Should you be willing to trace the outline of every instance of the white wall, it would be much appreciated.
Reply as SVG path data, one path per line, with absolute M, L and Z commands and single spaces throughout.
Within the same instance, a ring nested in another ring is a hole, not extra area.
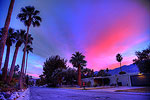
M 110 85 L 113 84 L 117 84 L 117 79 L 118 77 L 118 82 L 121 82 L 122 84 L 122 86 L 131 86 L 130 75 L 126 74 L 122 74 L 124 75 L 115 75 L 107 77 L 110 79 Z
M 117 79 L 118 77 L 118 82 L 122 82 L 122 86 L 131 86 L 130 74 L 124 74 L 122 75 L 116 75 L 103 77 L 99 77 L 100 78 L 109 78 L 110 80 L 110 85 L 113 84 L 117 84 Z M 94 77 L 93 77 L 89 78 L 85 78 L 81 80 L 85 82 L 91 81 L 89 82 L 91 82 L 91 86 L 95 85 L 94 84 Z M 99 78 L 97 77 L 95 77 L 95 78 Z

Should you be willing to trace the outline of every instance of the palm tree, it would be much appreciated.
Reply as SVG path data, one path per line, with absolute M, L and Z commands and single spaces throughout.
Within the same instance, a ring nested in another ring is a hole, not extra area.
M 17 42 L 15 46 L 16 47 L 15 50 L 12 62 L 11 67 L 9 74 L 9 76 L 7 82 L 9 83 L 12 79 L 14 72 L 15 65 L 18 52 L 19 48 L 25 41 L 25 37 L 26 31 L 24 30 L 18 30 L 14 33 L 16 33 L 16 38 Z
M 19 81 L 19 87 L 21 90 L 22 86 L 22 78 L 24 74 L 24 67 L 21 67 L 21 71 Z M 29 35 L 28 33 L 28 40 L 26 40 L 26 39 L 27 33 L 25 36 L 25 43 L 29 44 L 27 45 L 32 44 L 33 38 L 30 33 Z M 25 46 L 23 50 L 24 52 L 25 48 Z M 26 43 L 26 41 L 27 41 L 27 42 Z M 26 50 L 27 52 L 27 49 Z M 25 54 L 26 54 L 26 53 L 25 52 Z M 24 54 L 23 55 L 24 57 Z
M 7 72 L 9 59 L 10 52 L 10 48 L 15 41 L 16 37 L 16 34 L 14 33 L 14 29 L 10 28 L 9 27 L 8 34 L 6 42 L 7 49 L 6 56 L 5 60 L 4 67 L 2 75 L 2 80 L 5 81 L 6 81 L 7 76 Z M 0 32 L 1 34 L 3 30 L 3 27 Z
M 120 69 L 122 73 L 121 65 L 121 62 L 123 59 L 122 55 L 118 53 L 116 56 L 116 59 L 119 63 L 120 61 Z
M 8 11 L 6 21 L 5 19 L 4 31 L 3 29 L 3 34 L 0 41 L 0 70 L 1 68 L 2 62 L 4 50 L 7 38 L 9 25 L 10 23 L 11 15 L 12 13 L 15 0 L 11 0 Z
M 27 45 L 26 52 L 27 52 L 26 63 L 25 74 L 26 76 L 27 66 L 28 56 L 29 52 L 32 52 L 33 54 L 33 48 L 29 45 Z
M 27 25 L 27 33 L 26 40 L 27 40 L 25 44 L 24 52 L 22 62 L 22 66 L 20 67 L 24 67 L 21 69 L 24 69 L 25 62 L 26 50 L 28 38 L 29 29 L 32 24 L 34 26 L 32 27 L 40 26 L 40 22 L 42 21 L 40 17 L 41 16 L 38 16 L 40 12 L 41 11 L 35 10 L 34 6 L 26 6 L 25 8 L 21 8 L 21 13 L 18 14 L 18 17 L 20 20 L 21 21 L 25 24 L 26 27 Z
M 72 56 L 70 60 L 70 64 L 71 62 L 73 66 L 78 68 L 78 84 L 81 88 L 81 68 L 83 68 L 83 66 L 86 66 L 87 61 L 84 60 L 85 58 L 84 54 L 83 56 L 82 53 L 76 52 L 74 53 L 76 54 L 72 54 Z

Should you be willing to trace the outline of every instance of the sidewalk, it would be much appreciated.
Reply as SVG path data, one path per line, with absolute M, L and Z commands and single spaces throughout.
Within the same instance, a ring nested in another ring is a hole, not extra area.
M 110 92 L 124 94 L 131 94 L 134 95 L 134 94 L 138 95 L 136 94 L 141 95 L 150 95 L 149 91 L 148 93 L 138 92 L 123 92 L 125 91 L 121 92 L 123 91 L 117 91 L 119 90 L 123 90 L 132 89 L 136 89 L 145 88 L 143 87 L 129 87 L 125 86 L 121 86 L 119 87 L 110 88 L 104 89 L 98 89 L 88 90 L 91 91 L 104 92 Z
M 110 86 L 103 86 L 99 87 L 88 87 L 84 88 L 87 89 L 83 91 L 87 91 L 100 92 L 110 92 L 117 93 L 130 94 L 141 94 L 148 95 L 146 94 L 150 95 L 149 91 L 148 93 L 138 92 L 132 92 L 128 91 L 130 92 L 123 91 L 121 90 L 135 89 L 146 88 L 144 87 L 136 87 L 122 86 L 116 87 L 112 86 L 114 87 Z M 79 90 L 83 90 L 83 88 L 71 87 L 65 87 L 62 89 L 72 89 Z
M 101 89 L 93 89 L 89 91 L 101 91 L 114 92 L 117 90 L 122 90 L 131 89 L 142 88 L 144 87 L 134 87 L 122 86 L 117 86 L 119 87 L 114 87 Z

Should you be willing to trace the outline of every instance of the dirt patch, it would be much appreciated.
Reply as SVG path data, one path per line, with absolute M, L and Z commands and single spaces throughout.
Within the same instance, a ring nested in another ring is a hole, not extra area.
M 150 93 L 150 87 L 144 87 L 146 88 L 141 88 L 131 89 L 121 90 L 117 90 L 114 92 L 132 92 L 145 93 Z

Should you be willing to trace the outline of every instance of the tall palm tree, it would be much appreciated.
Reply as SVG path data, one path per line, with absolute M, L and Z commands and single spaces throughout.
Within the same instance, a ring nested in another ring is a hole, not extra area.
M 40 12 L 41 11 L 35 10 L 34 6 L 26 6 L 25 8 L 21 8 L 21 11 L 18 15 L 18 17 L 20 20 L 21 21 L 25 24 L 26 27 L 27 25 L 27 33 L 26 40 L 27 40 L 25 44 L 24 52 L 23 56 L 22 63 L 21 67 L 24 67 L 21 69 L 24 69 L 25 62 L 26 50 L 28 38 L 29 29 L 32 24 L 34 26 L 32 27 L 40 26 L 40 23 L 42 20 L 40 16 L 38 16 Z M 23 75 L 19 76 L 22 77 L 22 76 Z M 22 88 L 21 86 L 20 88 Z
M 70 64 L 71 62 L 73 66 L 77 68 L 78 68 L 78 84 L 81 88 L 81 68 L 83 68 L 83 66 L 86 66 L 87 61 L 84 60 L 85 58 L 84 54 L 83 56 L 82 53 L 76 52 L 74 53 L 76 54 L 72 54 L 72 56 L 70 60 Z
M 19 87 L 21 90 L 22 86 L 22 80 L 24 73 L 24 67 L 21 67 L 21 71 L 19 79 Z M 28 45 L 32 44 L 33 38 L 30 33 L 29 35 L 28 33 L 28 40 L 26 40 L 27 33 L 25 36 L 25 43 L 29 44 Z M 25 46 L 23 50 L 24 52 L 25 48 Z M 27 52 L 27 49 L 26 50 Z M 25 52 L 25 54 L 26 54 L 26 53 Z
M 2 62 L 4 50 L 7 38 L 9 25 L 10 24 L 11 16 L 12 13 L 15 0 L 11 0 L 8 11 L 6 20 L 5 21 L 4 29 L 3 32 L 0 42 L 0 70 L 1 68 Z
M 6 42 L 7 49 L 6 56 L 5 60 L 4 67 L 2 75 L 2 80 L 5 81 L 6 81 L 7 76 L 7 72 L 9 59 L 10 52 L 10 48 L 15 41 L 16 37 L 16 33 L 15 35 L 14 30 L 15 29 L 9 28 Z M 3 30 L 3 27 L 0 32 L 1 34 Z
M 16 37 L 17 42 L 16 43 L 15 48 L 16 46 L 15 51 L 13 57 L 13 58 L 10 71 L 9 74 L 9 78 L 8 76 L 7 82 L 9 83 L 12 79 L 14 72 L 15 65 L 18 52 L 19 48 L 25 41 L 25 37 L 26 31 L 24 30 L 17 30 L 15 33 L 17 34 Z
M 120 61 L 120 69 L 122 73 L 121 62 L 123 59 L 122 55 L 118 53 L 116 56 L 116 59 L 119 63 Z
M 26 52 L 27 52 L 26 63 L 25 74 L 26 76 L 27 66 L 28 56 L 29 52 L 33 52 L 33 48 L 29 45 L 27 45 Z

